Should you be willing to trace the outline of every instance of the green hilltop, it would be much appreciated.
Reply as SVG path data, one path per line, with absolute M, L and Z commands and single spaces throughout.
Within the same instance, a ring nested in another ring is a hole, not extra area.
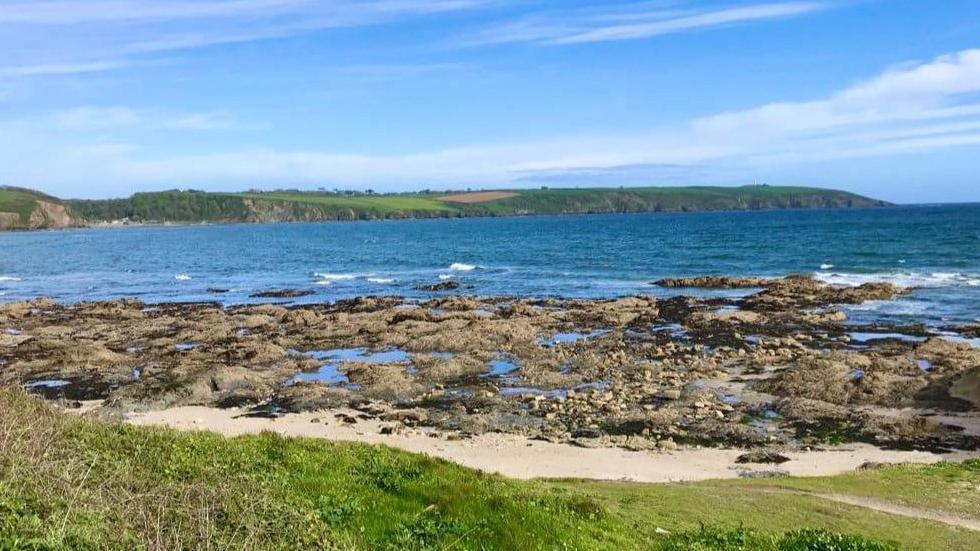
M 325 221 L 607 213 L 723 211 L 805 208 L 857 208 L 887 206 L 885 202 L 842 191 L 817 188 L 758 185 L 738 187 L 670 187 L 539 189 L 395 193 L 379 194 L 369 192 L 280 190 L 231 193 L 184 190 L 138 193 L 128 198 L 97 200 L 63 200 L 23 188 L 0 187 L 0 229 L 39 229 L 117 223 L 188 223 L 310 222 Z
M 5 186 L 0 186 L 0 230 L 19 229 L 41 229 L 70 227 L 79 221 L 71 215 L 70 210 L 60 199 L 29 189 Z
M 138 193 L 127 199 L 68 201 L 72 209 L 80 218 L 92 223 L 127 219 L 134 222 L 163 223 L 281 222 L 530 215 L 544 214 L 624 213 L 777 209 L 794 208 L 848 208 L 884 206 L 888 203 L 846 192 L 817 188 L 770 186 L 733 187 L 661 187 L 509 190 L 466 192 L 426 192 L 390 194 L 343 192 L 283 190 L 265 192 L 215 193 L 191 190 Z

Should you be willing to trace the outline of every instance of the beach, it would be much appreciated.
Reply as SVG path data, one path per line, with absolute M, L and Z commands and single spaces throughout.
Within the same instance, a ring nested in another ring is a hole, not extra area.
M 261 430 L 386 444 L 516 476 L 588 477 L 658 481 L 721 477 L 843 472 L 867 462 L 934 461 L 942 457 L 972 457 L 980 447 L 979 396 L 980 354 L 972 324 L 941 332 L 905 326 L 847 324 L 841 306 L 893 299 L 910 291 L 885 283 L 829 285 L 807 275 L 782 278 L 697 277 L 659 280 L 657 286 L 675 289 L 745 289 L 740 299 L 681 294 L 664 300 L 642 295 L 615 299 L 531 299 L 448 295 L 420 302 L 394 297 L 365 297 L 313 305 L 144 304 L 135 300 L 62 304 L 44 300 L 0 305 L 4 369 L 2 382 L 103 418 L 237 433 Z M 735 458 L 747 464 L 770 464 L 763 468 L 739 468 Z M 337 422 L 357 429 L 335 432 Z M 603 454 L 600 461 L 585 461 L 592 454 Z

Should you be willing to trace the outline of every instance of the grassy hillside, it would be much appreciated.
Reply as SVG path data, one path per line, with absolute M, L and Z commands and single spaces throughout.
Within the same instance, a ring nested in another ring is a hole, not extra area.
M 735 188 L 707 187 L 668 188 L 562 189 L 516 190 L 488 195 L 490 200 L 470 200 L 466 197 L 478 198 L 480 194 L 411 193 L 407 194 L 364 194 L 288 191 L 236 193 L 208 193 L 197 191 L 173 191 L 137 194 L 129 199 L 98 201 L 71 201 L 74 211 L 92 223 L 126 218 L 140 222 L 259 222 L 339 220 L 590 213 L 779 209 L 784 208 L 840 208 L 881 206 L 885 203 L 846 192 L 813 188 L 757 186 Z
M 529 190 L 519 192 L 514 197 L 466 206 L 477 212 L 484 211 L 494 214 L 623 212 L 700 211 L 777 209 L 788 208 L 842 208 L 880 206 L 884 203 L 846 192 L 812 188 L 763 186 L 745 186 L 736 188 L 710 187 L 594 189 L 563 189 Z
M 380 447 L 263 435 L 229 439 L 208 433 L 190 433 L 93 422 L 56 412 L 19 391 L 0 392 L 0 549 L 231 549 L 596 549 L 826 551 L 975 549 L 976 533 L 943 524 L 890 515 L 857 506 L 842 505 L 801 490 L 870 495 L 911 506 L 976 516 L 980 508 L 980 461 L 960 465 L 904 466 L 834 478 L 749 480 L 667 485 L 558 481 L 521 482 L 480 473 L 437 460 Z
M 75 222 L 61 200 L 33 190 L 13 187 L 0 187 L 0 230 L 7 229 L 28 229 L 54 227 L 65 227 Z

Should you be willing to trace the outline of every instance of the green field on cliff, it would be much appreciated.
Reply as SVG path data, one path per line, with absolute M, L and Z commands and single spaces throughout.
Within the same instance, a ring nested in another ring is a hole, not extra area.
M 187 190 L 137 194 L 127 199 L 69 201 L 74 215 L 90 223 L 127 219 L 137 222 L 162 222 L 195 223 L 353 220 L 554 214 L 751 210 L 797 208 L 842 208 L 884 206 L 883 202 L 842 191 L 815 188 L 771 186 L 744 186 L 740 187 L 657 187 L 509 190 L 490 192 L 431 192 L 388 194 L 283 190 L 270 192 L 216 193 Z
M 60 200 L 32 190 L 12 187 L 0 187 L 0 228 L 16 229 L 27 228 L 31 215 L 37 207 L 39 199 L 60 204 Z M 9 219 L 5 218 L 5 214 Z
M 273 434 L 228 438 L 205 432 L 187 433 L 88 420 L 60 412 L 16 389 L 0 392 L 0 550 L 175 549 L 435 549 L 479 550 L 512 549 L 604 549 L 794 551 L 976 550 L 977 532 L 948 523 L 883 513 L 870 506 L 845 505 L 830 497 L 843 495 L 951 517 L 976 519 L 980 510 L 980 463 L 897 466 L 836 477 L 721 481 L 684 484 L 641 484 L 575 481 L 519 481 L 482 473 L 443 461 L 382 447 L 277 436 Z

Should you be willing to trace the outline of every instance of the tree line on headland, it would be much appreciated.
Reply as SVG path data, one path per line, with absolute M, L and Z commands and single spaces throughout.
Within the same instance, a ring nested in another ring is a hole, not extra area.
M 128 198 L 89 200 L 63 200 L 28 189 L 8 187 L 0 188 L 0 229 L 43 229 L 108 224 L 172 224 L 325 221 L 563 214 L 722 211 L 804 208 L 856 208 L 888 206 L 886 202 L 843 191 L 818 188 L 755 185 L 738 187 L 668 187 L 541 189 L 376 194 L 372 192 L 278 190 L 231 193 L 184 190 L 138 193 Z

